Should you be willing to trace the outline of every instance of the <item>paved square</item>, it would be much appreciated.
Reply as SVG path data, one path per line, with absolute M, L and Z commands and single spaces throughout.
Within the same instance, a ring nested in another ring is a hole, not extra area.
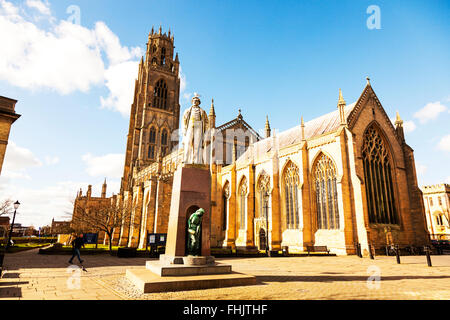
M 232 265 L 234 271 L 257 276 L 257 284 L 253 286 L 147 294 L 141 295 L 125 278 L 126 269 L 143 268 L 148 258 L 136 258 L 122 259 L 105 254 L 84 256 L 87 272 L 71 268 L 67 262 L 70 256 L 60 255 L 38 255 L 36 250 L 6 255 L 4 265 L 7 270 L 0 281 L 0 299 L 92 300 L 147 299 L 153 300 L 184 299 L 204 299 L 208 300 L 233 299 L 255 300 L 262 299 L 274 300 L 279 299 L 297 300 L 302 299 L 450 299 L 450 255 L 432 256 L 433 267 L 427 267 L 425 256 L 401 256 L 401 264 L 397 265 L 395 257 L 376 257 L 374 261 L 367 258 L 362 259 L 354 256 L 326 257 L 227 258 L 217 260 Z M 379 275 L 381 281 L 375 281 Z

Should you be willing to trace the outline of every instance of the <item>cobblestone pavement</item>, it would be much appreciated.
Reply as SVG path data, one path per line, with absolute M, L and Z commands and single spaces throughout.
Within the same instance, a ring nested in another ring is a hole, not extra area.
M 432 256 L 433 267 L 427 267 L 425 256 L 405 256 L 401 258 L 401 264 L 397 265 L 395 257 L 377 257 L 373 260 L 351 256 L 329 257 L 224 258 L 217 261 L 233 265 L 233 271 L 256 275 L 258 284 L 251 286 L 146 294 L 140 294 L 124 276 L 127 268 L 144 268 L 145 262 L 149 258 L 137 258 L 121 259 L 107 254 L 84 256 L 87 273 L 76 267 L 69 268 L 67 255 L 38 255 L 36 250 L 6 255 L 4 265 L 7 269 L 0 281 L 0 299 L 87 300 L 149 299 L 154 300 L 184 299 L 188 300 L 203 299 L 209 300 L 234 299 L 252 300 L 265 299 L 271 300 L 280 299 L 294 300 L 299 299 L 421 299 L 450 299 L 450 255 L 440 256 Z M 375 280 L 380 276 L 380 281 Z

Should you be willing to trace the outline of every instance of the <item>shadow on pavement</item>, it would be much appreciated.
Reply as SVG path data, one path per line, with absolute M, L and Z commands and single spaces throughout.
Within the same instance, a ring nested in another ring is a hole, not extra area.
M 29 282 L 27 281 L 24 281 L 20 282 L 0 282 L 0 286 L 9 286 L 20 285 L 29 284 Z
M 30 250 L 20 255 L 10 254 L 5 255 L 4 262 L 4 268 L 9 271 L 22 269 L 45 268 L 66 268 L 71 265 L 68 262 L 71 256 L 69 255 L 44 255 L 38 254 L 38 250 Z M 128 267 L 136 266 L 137 267 L 144 267 L 146 261 L 155 260 L 155 258 L 144 257 L 120 258 L 106 254 L 99 254 L 97 255 L 83 255 L 81 256 L 84 261 L 83 264 L 86 268 L 123 266 Z M 76 258 L 74 262 L 78 262 Z
M 367 281 L 368 276 L 305 276 L 277 275 L 275 276 L 271 275 L 266 276 L 256 276 L 257 282 L 331 282 L 354 281 Z M 381 276 L 381 281 L 394 281 L 403 280 L 426 279 L 430 280 L 433 279 L 443 279 L 450 278 L 450 276 Z
M 16 297 L 18 298 L 22 297 L 22 292 L 21 288 L 15 287 L 8 287 L 4 288 L 0 288 L 0 298 L 12 298 Z
M 1 277 L 4 278 L 19 278 L 20 274 L 18 273 L 6 273 Z

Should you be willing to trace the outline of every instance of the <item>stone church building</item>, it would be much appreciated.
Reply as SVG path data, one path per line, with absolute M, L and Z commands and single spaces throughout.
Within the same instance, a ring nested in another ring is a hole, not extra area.
M 417 184 L 413 150 L 406 144 L 402 121 L 399 116 L 393 125 L 367 78 L 367 83 L 357 101 L 347 105 L 340 91 L 337 106 L 330 106 L 330 113 L 304 123 L 299 106 L 299 125 L 280 133 L 272 134 L 268 119 L 265 128 L 265 137 L 260 136 L 244 119 L 240 111 L 236 118 L 217 126 L 213 100 L 210 107 L 208 120 L 209 128 L 205 143 L 205 156 L 209 165 L 212 179 L 211 196 L 211 246 L 253 250 L 260 249 L 280 250 L 287 245 L 290 252 L 303 251 L 309 245 L 325 245 L 335 254 L 355 254 L 355 245 L 359 243 L 365 255 L 371 243 L 376 249 L 392 243 L 403 245 L 426 245 L 428 241 L 422 194 Z M 160 32 L 151 31 L 148 38 L 146 56 L 141 60 L 132 103 L 123 176 L 120 193 L 116 197 L 118 204 L 125 202 L 132 206 L 132 221 L 115 231 L 114 245 L 145 248 L 147 233 L 167 233 L 172 187 L 173 172 L 183 163 L 182 145 L 178 143 L 180 123 L 180 87 L 178 54 L 174 54 L 174 36 Z

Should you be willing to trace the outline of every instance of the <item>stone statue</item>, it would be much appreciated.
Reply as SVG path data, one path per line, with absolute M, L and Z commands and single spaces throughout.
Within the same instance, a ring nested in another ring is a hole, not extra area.
M 199 209 L 189 217 L 188 222 L 187 233 L 188 231 L 187 247 L 188 255 L 197 256 L 201 254 L 201 246 L 200 239 L 202 228 L 202 218 L 204 213 L 204 209 Z
M 192 100 L 192 106 L 183 113 L 183 134 L 184 156 L 184 163 L 189 164 L 205 164 L 204 139 L 204 135 L 208 127 L 208 117 L 205 111 L 200 108 L 201 101 L 197 94 Z

